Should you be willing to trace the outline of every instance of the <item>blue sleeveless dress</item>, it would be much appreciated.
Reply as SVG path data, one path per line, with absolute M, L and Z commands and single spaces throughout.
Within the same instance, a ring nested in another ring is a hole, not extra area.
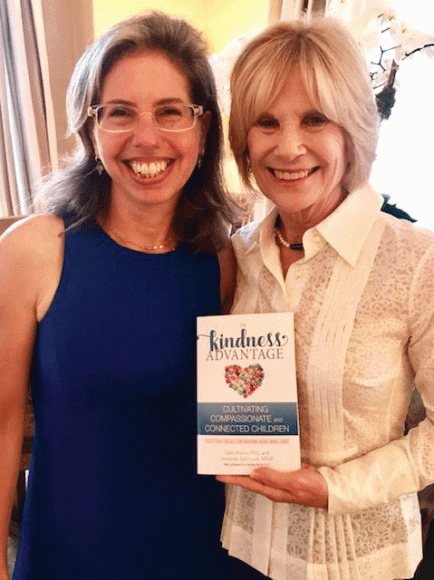
M 18 552 L 13 580 L 155 580 L 224 580 L 220 535 L 224 497 L 223 486 L 212 477 L 196 475 L 196 425 L 195 382 L 196 316 L 219 314 L 219 268 L 216 256 L 204 253 L 193 254 L 181 249 L 162 255 L 145 254 L 119 246 L 95 223 L 66 233 L 63 272 L 53 303 L 39 326 L 31 374 L 35 421 L 35 437 Z

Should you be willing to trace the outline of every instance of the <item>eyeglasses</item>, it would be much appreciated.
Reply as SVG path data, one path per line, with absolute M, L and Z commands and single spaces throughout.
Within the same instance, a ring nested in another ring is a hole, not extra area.
M 134 131 L 139 124 L 140 118 L 144 115 L 151 115 L 153 121 L 157 126 L 159 130 L 169 132 L 182 132 L 191 129 L 195 126 L 197 117 L 203 115 L 203 107 L 198 105 L 171 104 L 158 106 L 151 112 L 140 112 L 134 107 L 116 103 L 107 105 L 95 105 L 88 108 L 88 116 L 94 118 L 98 127 L 105 131 L 116 133 L 120 133 Z

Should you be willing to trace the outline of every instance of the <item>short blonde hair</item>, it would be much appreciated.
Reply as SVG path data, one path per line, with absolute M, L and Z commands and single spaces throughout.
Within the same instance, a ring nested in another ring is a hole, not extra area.
M 349 192 L 362 185 L 368 180 L 375 154 L 378 139 L 379 117 L 366 63 L 356 43 L 344 26 L 329 18 L 321 18 L 308 23 L 302 21 L 282 22 L 265 30 L 247 44 L 235 63 L 231 78 L 231 94 L 232 102 L 229 126 L 229 140 L 243 180 L 247 186 L 251 186 L 247 139 L 248 132 L 258 117 L 281 92 L 293 67 L 299 67 L 309 98 L 318 110 L 330 120 L 343 128 L 346 136 L 347 156 L 347 168 L 342 185 Z

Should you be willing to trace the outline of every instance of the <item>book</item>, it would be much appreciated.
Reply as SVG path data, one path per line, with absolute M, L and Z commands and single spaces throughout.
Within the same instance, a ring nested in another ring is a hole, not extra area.
M 267 313 L 197 317 L 197 427 L 198 457 L 198 474 L 247 475 L 257 466 L 268 466 L 281 470 L 294 470 L 300 468 L 300 453 L 294 345 L 293 313 Z

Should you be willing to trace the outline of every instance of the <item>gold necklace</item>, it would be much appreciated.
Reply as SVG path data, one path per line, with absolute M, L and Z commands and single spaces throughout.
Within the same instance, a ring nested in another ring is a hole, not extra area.
M 124 244 L 127 244 L 131 246 L 134 246 L 144 252 L 153 252 L 163 250 L 167 252 L 173 252 L 176 248 L 176 243 L 173 241 L 167 241 L 163 243 L 151 246 L 143 245 L 138 244 L 127 239 L 120 235 L 117 231 L 111 229 L 107 232 L 113 237 Z

